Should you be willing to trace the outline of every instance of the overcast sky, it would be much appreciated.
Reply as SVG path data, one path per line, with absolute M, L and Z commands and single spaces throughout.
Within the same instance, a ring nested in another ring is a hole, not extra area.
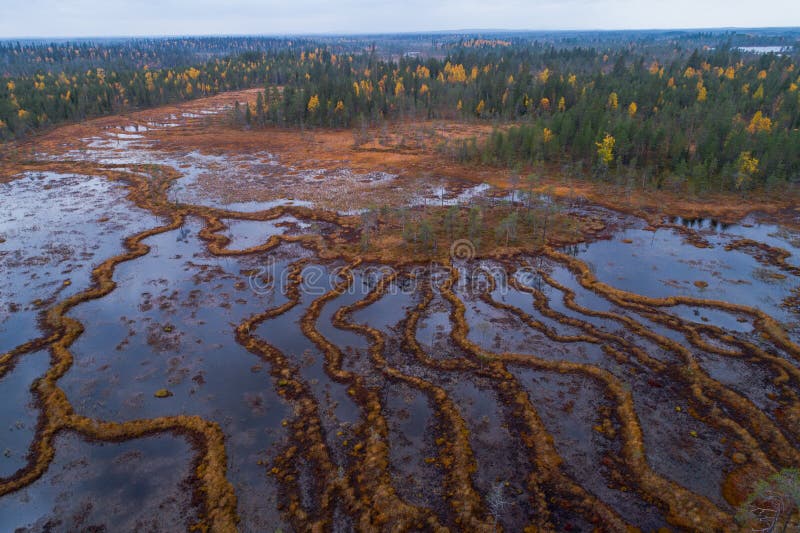
M 505 29 L 596 29 L 800 26 L 800 0 L 449 0 L 187 0 L 0 0 L 0 38 L 41 36 L 46 37 L 170 35 L 191 34 L 281 34 L 400 32 L 482 28 Z

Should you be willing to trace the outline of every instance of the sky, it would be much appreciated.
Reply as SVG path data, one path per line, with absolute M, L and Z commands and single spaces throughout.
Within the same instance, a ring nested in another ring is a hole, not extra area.
M 372 33 L 480 29 L 554 30 L 559 29 L 625 29 L 800 26 L 800 0 L 450 0 L 162 0 L 0 0 L 0 38 L 29 37 L 56 37 L 245 34 L 274 35 L 327 33 Z

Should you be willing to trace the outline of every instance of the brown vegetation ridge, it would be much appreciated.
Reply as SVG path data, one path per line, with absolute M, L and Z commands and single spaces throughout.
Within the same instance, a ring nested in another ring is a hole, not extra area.
M 432 257 L 449 277 L 439 288 L 450 309 L 450 339 L 457 350 L 451 357 L 436 357 L 423 349 L 416 337 L 418 324 L 433 299 L 433 280 L 425 280 L 420 300 L 401 321 L 403 351 L 421 366 L 440 373 L 471 373 L 491 383 L 517 428 L 533 469 L 525 473 L 527 495 L 535 517 L 528 531 L 554 531 L 554 510 L 567 508 L 602 530 L 623 531 L 631 527 L 619 513 L 566 474 L 553 438 L 512 369 L 519 367 L 584 377 L 600 385 L 611 407 L 603 430 L 620 446 L 620 455 L 610 470 L 642 499 L 660 509 L 670 524 L 687 530 L 735 530 L 731 512 L 658 473 L 649 463 L 631 391 L 619 377 L 599 366 L 552 359 L 541 354 L 493 352 L 471 340 L 464 301 L 453 289 L 459 278 L 458 269 L 440 254 L 410 254 L 405 244 L 388 254 L 360 250 L 360 220 L 328 210 L 287 206 L 251 213 L 168 201 L 168 188 L 180 176 L 179 169 L 153 165 L 101 165 L 77 161 L 19 160 L 30 145 L 21 144 L 15 157 L 0 164 L 4 180 L 26 171 L 80 172 L 126 183 L 128 201 L 162 218 L 164 224 L 125 238 L 125 251 L 93 269 L 90 288 L 47 307 L 43 314 L 44 336 L 0 355 L 0 376 L 7 374 L 19 357 L 45 346 L 52 352 L 51 368 L 33 387 L 42 414 L 27 468 L 0 484 L 0 496 L 31 485 L 53 462 L 55 435 L 68 430 L 103 441 L 119 441 L 167 431 L 187 436 L 199 451 L 194 470 L 195 498 L 201 511 L 194 530 L 233 531 L 237 528 L 236 494 L 228 481 L 225 437 L 218 425 L 196 416 L 176 416 L 117 423 L 78 416 L 58 383 L 74 363 L 70 348 L 86 327 L 67 313 L 82 302 L 104 297 L 116 288 L 113 276 L 116 265 L 148 254 L 147 237 L 179 228 L 188 216 L 201 217 L 207 251 L 216 256 L 266 254 L 284 243 L 297 243 L 328 264 L 345 262 L 338 284 L 306 307 L 299 328 L 325 355 L 325 371 L 332 380 L 345 384 L 362 413 L 346 471 L 339 468 L 326 441 L 316 399 L 289 357 L 254 333 L 259 325 L 298 306 L 304 259 L 292 264 L 286 303 L 250 317 L 234 328 L 237 341 L 269 365 L 274 387 L 294 408 L 288 443 L 269 470 L 280 481 L 282 510 L 294 529 L 320 531 L 332 528 L 336 505 L 341 505 L 358 530 L 494 530 L 498 525 L 472 481 L 477 466 L 466 420 L 442 386 L 393 366 L 386 354 L 387 334 L 368 325 L 353 323 L 352 314 L 382 299 L 396 276 L 413 276 L 403 266 Z M 760 338 L 798 362 L 800 351 L 777 322 L 763 311 L 737 304 L 686 297 L 651 298 L 618 290 L 599 281 L 584 262 L 556 250 L 555 245 L 582 240 L 592 235 L 593 223 L 570 228 L 569 239 L 556 233 L 534 244 L 543 256 L 572 270 L 581 286 L 615 305 L 620 311 L 599 312 L 577 305 L 574 294 L 541 271 L 544 282 L 564 294 L 565 306 L 588 319 L 579 319 L 554 311 L 542 292 L 512 281 L 513 289 L 530 294 L 538 314 L 581 331 L 577 336 L 562 335 L 528 312 L 492 298 L 493 280 L 480 298 L 489 306 L 517 317 L 528 327 L 559 343 L 586 342 L 603 346 L 604 353 L 632 372 L 675 383 L 689 403 L 689 415 L 725 435 L 732 465 L 722 490 L 730 506 L 739 505 L 756 481 L 782 468 L 800 466 L 799 370 L 790 360 L 712 325 L 693 325 L 669 313 L 669 308 L 679 305 L 723 310 L 751 320 Z M 406 502 L 393 486 L 389 456 L 389 431 L 381 396 L 361 374 L 343 368 L 344 353 L 316 327 L 323 308 L 353 284 L 353 271 L 370 259 L 399 268 L 400 273 L 386 274 L 366 297 L 335 312 L 332 325 L 366 337 L 373 369 L 391 382 L 402 382 L 429 397 L 443 429 L 436 439 L 448 509 L 435 511 Z M 504 186 L 510 177 L 501 171 L 442 165 L 430 148 L 403 149 L 351 148 L 348 131 L 294 131 L 243 132 L 216 123 L 217 130 L 161 138 L 160 148 L 171 151 L 199 150 L 248 152 L 268 148 L 295 164 L 342 164 L 362 170 L 392 170 L 406 175 L 432 167 L 437 173 Z M 781 413 L 766 413 L 742 395 L 711 378 L 688 347 L 646 327 L 641 318 L 682 333 L 694 348 L 724 357 L 746 357 L 771 369 L 783 406 Z M 329 224 L 333 229 L 317 234 L 271 236 L 266 242 L 241 250 L 229 250 L 224 220 L 273 220 L 283 215 Z M 36 139 L 37 152 L 63 153 L 66 143 L 114 120 L 107 118 L 57 129 Z M 307 510 L 302 502 L 298 468 L 300 458 L 312 464 L 319 488 L 317 508 Z M 531 250 L 496 247 L 484 256 L 502 260 L 509 273 L 524 263 Z M 733 246 L 760 248 L 766 261 L 797 277 L 782 251 L 747 241 Z M 687 214 L 701 205 L 674 198 L 658 202 L 659 211 Z M 636 340 L 593 326 L 589 317 L 608 319 L 622 325 Z M 642 338 L 677 356 L 675 362 L 664 362 L 640 346 Z M 591 184 L 573 190 L 597 202 L 610 202 L 609 194 Z M 788 201 L 769 200 L 747 207 L 777 213 Z M 716 208 L 707 208 L 723 217 L 743 213 L 745 208 Z M 651 197 L 644 193 L 634 211 L 649 210 Z M 144 121 L 155 111 L 143 111 L 125 118 Z M 231 102 L 248 94 L 229 94 L 212 101 Z M 411 126 L 402 123 L 393 127 L 394 136 Z M 391 218 L 378 223 L 391 228 Z

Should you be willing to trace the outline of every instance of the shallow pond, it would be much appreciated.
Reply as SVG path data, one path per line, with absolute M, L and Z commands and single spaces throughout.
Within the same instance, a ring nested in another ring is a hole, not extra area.
M 123 237 L 159 224 L 158 219 L 125 200 L 127 192 L 123 183 L 112 183 L 100 177 L 45 172 L 41 173 L 27 173 L 8 183 L 0 183 L 0 273 L 0 354 L 41 335 L 37 322 L 39 311 L 54 299 L 62 299 L 88 288 L 92 268 L 107 258 L 121 252 Z
M 194 451 L 182 437 L 171 435 L 153 436 L 122 443 L 98 443 L 88 442 L 72 434 L 58 436 L 55 442 L 56 456 L 45 474 L 28 487 L 0 499 L 0 528 L 4 531 L 186 531 L 196 520 L 196 514 L 192 507 L 190 481 Z
M 681 233 L 669 228 L 652 231 L 641 229 L 627 229 L 607 240 L 602 240 L 577 248 L 576 257 L 588 264 L 600 281 L 622 290 L 655 298 L 686 296 L 710 300 L 716 300 L 758 308 L 783 323 L 796 338 L 800 330 L 799 310 L 787 308 L 783 300 L 800 284 L 798 277 L 783 274 L 777 267 L 765 265 L 743 250 L 726 250 L 724 246 L 736 231 L 744 238 L 771 240 L 770 235 L 775 235 L 775 228 L 770 226 L 749 228 L 738 226 L 726 228 L 727 234 L 714 231 L 707 236 L 711 247 L 699 247 L 687 242 Z M 685 320 L 698 320 L 693 309 L 678 307 L 672 310 Z M 737 329 L 730 318 L 717 314 L 722 326 Z M 777 237 L 772 237 L 786 249 L 798 251 L 787 241 Z
M 797 351 L 765 334 L 751 314 L 712 303 L 669 305 L 636 302 L 636 295 L 658 298 L 684 296 L 754 307 L 775 318 L 796 342 L 800 317 L 786 299 L 799 285 L 800 235 L 753 215 L 736 224 L 674 218 L 653 229 L 642 220 L 576 200 L 562 210 L 608 221 L 603 239 L 562 249 L 588 265 L 599 281 L 628 294 L 609 292 L 583 281 L 554 254 L 456 263 L 464 272 L 452 293 L 462 302 L 468 332 L 453 326 L 460 309 L 440 289 L 448 271 L 436 264 L 427 272 L 401 266 L 381 297 L 359 306 L 391 271 L 380 264 L 353 267 L 351 284 L 345 284 L 344 261 L 317 258 L 311 247 L 285 243 L 265 252 L 238 254 L 275 236 L 316 232 L 320 223 L 288 215 L 260 222 L 222 214 L 230 255 L 214 256 L 200 237 L 203 220 L 189 215 L 178 228 L 146 237 L 147 254 L 116 265 L 111 293 L 82 302 L 67 313 L 84 327 L 69 348 L 73 361 L 58 383 L 78 416 L 117 422 L 192 414 L 219 425 L 225 438 L 227 477 L 235 491 L 242 531 L 288 530 L 287 491 L 296 486 L 300 507 L 336 530 L 353 529 L 359 517 L 342 500 L 319 512 L 322 500 L 347 485 L 361 501 L 369 501 L 358 472 L 365 438 L 375 438 L 370 424 L 386 422 L 386 446 L 373 470 L 386 473 L 397 499 L 435 514 L 442 524 L 457 530 L 460 522 L 448 486 L 446 399 L 462 420 L 473 464 L 466 478 L 483 502 L 478 514 L 515 532 L 533 521 L 529 481 L 534 474 L 539 432 L 562 458 L 558 471 L 631 524 L 646 530 L 662 528 L 669 518 L 621 457 L 627 438 L 618 408 L 623 398 L 631 398 L 633 424 L 641 428 L 642 452 L 652 475 L 684 488 L 694 497 L 732 516 L 735 506 L 722 490 L 729 476 L 758 453 L 797 447 Z M 0 187 L 0 269 L 0 355 L 46 333 L 38 320 L 51 305 L 89 288 L 92 268 L 123 251 L 123 238 L 166 222 L 128 203 L 125 184 L 91 176 L 28 172 Z M 40 479 L 0 499 L 0 529 L 65 530 L 183 530 L 198 517 L 190 488 L 196 454 L 185 437 L 166 433 L 114 443 L 88 442 L 66 431 L 57 437 L 55 458 Z M 126 124 L 92 141 L 80 159 L 118 165 L 168 164 L 183 176 L 170 188 L 170 201 L 253 212 L 285 205 L 312 206 L 311 201 L 268 198 L 228 203 L 203 187 L 216 171 L 227 185 L 242 177 L 254 187 L 266 176 L 323 190 L 327 183 L 337 195 L 353 182 L 362 194 L 396 179 L 393 174 L 287 168 L 266 152 L 251 160 L 224 155 L 159 153 L 148 139 L 150 127 Z M 25 470 L 41 411 L 32 387 L 54 361 L 47 346 L 0 362 L 0 484 Z M 554 529 L 588 529 L 593 518 L 556 499 L 543 484 Z M 489 193 L 487 185 L 434 189 L 432 204 L 466 204 Z M 308 444 L 296 430 L 301 411 L 321 427 L 321 439 Z M 325 493 L 327 473 L 315 470 L 322 449 L 343 486 Z M 253 316 L 276 311 L 237 338 L 236 328 Z M 769 443 L 747 417 L 754 413 L 774 433 Z M 419 348 L 405 334 L 412 309 L 419 313 L 414 334 Z M 294 294 L 289 272 L 300 263 L 301 281 Z M 289 478 L 272 467 L 288 456 Z M 720 407 L 710 416 L 703 394 Z M 491 292 L 480 271 L 496 277 Z M 202 111 L 168 120 L 199 119 Z M 770 248 L 741 245 L 747 239 Z M 261 344 L 281 355 L 271 359 Z M 380 336 L 382 353 L 371 352 Z M 772 264 L 786 254 L 784 266 Z
M 81 303 L 71 314 L 88 327 L 71 349 L 75 358 L 74 366 L 60 382 L 79 414 L 106 420 L 119 421 L 183 414 L 196 414 L 219 423 L 228 438 L 229 478 L 241 495 L 239 500 L 245 525 L 277 525 L 276 486 L 260 464 L 268 462 L 286 433 L 280 422 L 291 414 L 288 406 L 277 394 L 273 380 L 264 370 L 257 370 L 261 360 L 236 342 L 232 328 L 251 315 L 282 303 L 283 295 L 254 291 L 245 272 L 258 269 L 266 258 L 215 258 L 206 254 L 196 236 L 201 226 L 190 219 L 183 228 L 147 238 L 151 252 L 142 258 L 118 265 L 114 278 L 120 288 L 104 298 Z M 288 262 L 277 257 L 273 269 L 284 269 Z M 163 399 L 155 396 L 163 388 L 171 395 Z

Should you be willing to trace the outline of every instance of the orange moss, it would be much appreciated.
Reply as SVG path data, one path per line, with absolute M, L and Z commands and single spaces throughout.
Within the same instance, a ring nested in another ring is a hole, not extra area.
M 676 342 L 648 332 L 649 337 L 681 356 L 685 365 L 681 375 L 692 383 L 693 394 L 696 400 L 710 410 L 706 420 L 717 420 L 718 424 L 723 424 L 745 441 L 751 449 L 758 450 L 759 446 L 750 435 L 757 436 L 768 449 L 770 458 L 786 466 L 798 464 L 800 455 L 789 443 L 773 421 L 747 399 L 710 378 L 697 362 L 691 352 Z M 736 304 L 688 297 L 651 298 L 613 288 L 598 281 L 587 265 L 574 258 L 547 248 L 545 254 L 576 272 L 582 286 L 601 295 L 619 306 L 637 311 L 649 319 L 688 333 L 688 338 L 692 340 L 691 328 L 674 318 L 656 311 L 655 308 L 682 305 L 716 308 L 739 314 L 748 314 L 754 317 L 754 324 L 756 328 L 778 345 L 795 354 L 798 347 L 789 341 L 785 331 L 770 317 L 759 310 Z M 746 429 L 726 415 L 714 402 L 718 402 L 737 413 L 741 413 L 741 420 Z M 770 468 L 771 461 L 762 456 L 761 467 Z M 715 349 L 711 353 L 726 354 Z
M 456 522 L 463 528 L 468 528 L 472 531 L 493 531 L 493 523 L 485 517 L 481 500 L 473 485 L 471 476 L 475 472 L 476 466 L 469 440 L 469 430 L 454 403 L 447 395 L 446 391 L 419 377 L 407 375 L 390 366 L 383 355 L 385 342 L 384 335 L 376 329 L 365 325 L 356 324 L 346 321 L 352 313 L 373 303 L 384 295 L 389 285 L 396 277 L 396 273 L 383 277 L 373 290 L 364 298 L 350 305 L 338 309 L 334 316 L 334 325 L 340 328 L 355 331 L 371 338 L 370 351 L 371 358 L 376 367 L 389 378 L 406 383 L 426 393 L 436 405 L 437 415 L 441 420 L 443 428 L 448 437 L 436 439 L 440 450 L 439 461 L 446 472 L 445 489 L 451 508 L 457 514 Z
M 125 251 L 94 268 L 91 287 L 48 308 L 43 318 L 49 332 L 0 356 L 0 378 L 8 372 L 22 355 L 49 345 L 54 359 L 46 375 L 35 384 L 34 393 L 43 413 L 27 467 L 12 479 L 0 483 L 0 496 L 29 485 L 42 475 L 54 457 L 53 441 L 60 431 L 73 431 L 98 440 L 127 440 L 165 431 L 189 436 L 199 452 L 195 467 L 195 491 L 202 508 L 196 531 L 235 531 L 237 498 L 225 476 L 227 459 L 223 433 L 218 425 L 198 417 L 178 416 L 113 424 L 78 416 L 57 382 L 72 366 L 71 346 L 84 330 L 83 324 L 66 315 L 81 302 L 105 296 L 117 287 L 112 277 L 117 264 L 148 254 L 145 238 L 181 227 L 186 216 L 200 216 L 205 222 L 200 234 L 212 255 L 231 256 L 268 252 L 286 241 L 298 243 L 325 259 L 344 259 L 351 263 L 334 289 L 312 302 L 301 320 L 302 332 L 325 353 L 325 370 L 331 378 L 345 384 L 364 414 L 352 448 L 353 468 L 342 476 L 327 447 L 315 397 L 285 355 L 253 334 L 258 325 L 297 306 L 303 261 L 292 264 L 286 303 L 248 318 L 235 328 L 237 341 L 268 364 L 279 394 L 292 404 L 295 415 L 286 423 L 291 439 L 269 470 L 280 482 L 283 509 L 294 530 L 319 531 L 331 528 L 336 500 L 361 529 L 444 529 L 432 511 L 403 502 L 392 485 L 388 456 L 388 427 L 379 397 L 361 375 L 342 369 L 343 352 L 315 328 L 323 306 L 343 292 L 353 281 L 351 271 L 363 257 L 397 266 L 426 257 L 444 259 L 449 250 L 442 246 L 433 254 L 410 253 L 391 217 L 380 218 L 373 248 L 365 253 L 359 248 L 360 220 L 327 211 L 288 206 L 252 213 L 168 202 L 167 191 L 178 170 L 152 165 L 97 165 L 85 162 L 22 161 L 18 156 L 0 160 L 0 182 L 31 169 L 99 175 L 126 183 L 130 202 L 166 219 L 164 225 L 125 238 Z M 483 294 L 484 302 L 512 313 L 556 342 L 595 342 L 621 364 L 639 364 L 675 379 L 691 396 L 690 414 L 732 437 L 739 467 L 728 475 L 721 491 L 730 504 L 740 503 L 754 481 L 782 466 L 800 465 L 800 454 L 782 432 L 799 437 L 800 406 L 796 393 L 800 372 L 791 362 L 711 325 L 691 325 L 659 309 L 679 305 L 719 309 L 752 319 L 756 332 L 797 359 L 800 351 L 777 321 L 761 311 L 741 305 L 689 297 L 650 298 L 622 291 L 599 282 L 585 263 L 552 249 L 550 245 L 577 242 L 604 229 L 603 221 L 582 218 L 577 226 L 553 232 L 546 244 L 533 239 L 514 246 L 489 246 L 481 256 L 502 258 L 542 247 L 542 254 L 569 267 L 584 287 L 618 305 L 684 334 L 694 347 L 726 357 L 751 357 L 771 365 L 785 400 L 772 419 L 745 398 L 708 377 L 687 347 L 652 331 L 628 316 L 578 307 L 573 293 L 543 274 L 545 281 L 563 292 L 565 306 L 583 314 L 620 322 L 630 331 L 679 356 L 680 367 L 659 361 L 625 338 L 550 309 L 546 295 L 511 281 L 518 290 L 531 293 L 538 312 L 582 331 L 579 335 L 563 336 L 522 311 Z M 656 474 L 647 463 L 641 430 L 630 393 L 613 374 L 593 366 L 512 353 L 490 353 L 469 340 L 464 304 L 451 290 L 459 275 L 450 265 L 450 278 L 441 291 L 451 310 L 452 340 L 467 356 L 437 360 L 424 352 L 414 336 L 420 316 L 433 300 L 430 286 L 404 322 L 405 347 L 424 365 L 437 370 L 473 372 L 490 380 L 523 429 L 520 436 L 535 468 L 527 474 L 527 487 L 537 520 L 528 530 L 553 530 L 548 508 L 554 504 L 577 511 L 593 524 L 619 532 L 630 528 L 619 515 L 565 474 L 553 441 L 527 394 L 506 366 L 512 364 L 553 372 L 579 374 L 600 383 L 614 407 L 603 419 L 603 430 L 621 442 L 620 463 L 640 496 L 666 510 L 669 522 L 684 529 L 733 530 L 732 517 L 709 501 Z M 344 163 L 356 170 L 396 171 L 401 185 L 434 169 L 438 174 L 509 187 L 511 173 L 442 162 L 440 155 L 423 143 L 400 147 L 400 139 L 419 124 L 393 124 L 388 148 L 367 143 L 353 148 L 350 132 L 322 130 L 306 133 L 284 130 L 244 133 L 219 124 L 190 136 L 154 132 L 166 151 L 279 151 L 289 165 L 337 166 Z M 365 298 L 334 313 L 334 326 L 368 336 L 371 362 L 385 377 L 418 388 L 430 397 L 444 428 L 436 442 L 447 500 L 460 528 L 487 532 L 495 527 L 471 480 L 476 467 L 466 423 L 444 389 L 391 367 L 383 354 L 386 342 L 380 330 L 348 321 L 353 312 L 376 302 L 394 278 L 387 275 Z M 583 195 L 598 203 L 642 215 L 659 227 L 662 213 L 737 216 L 755 208 L 775 213 L 795 200 L 765 196 L 731 207 L 715 196 L 713 204 L 662 193 L 636 192 L 628 201 L 609 188 L 585 183 L 553 190 L 556 195 Z M 324 235 L 276 236 L 245 250 L 229 250 L 223 219 L 271 221 L 283 215 L 329 223 L 336 229 Z M 110 117 L 53 130 L 26 144 L 6 147 L 23 151 L 33 142 L 54 154 L 81 146 L 78 141 L 119 120 Z M 728 247 L 754 252 L 756 259 L 798 277 L 800 269 L 786 262 L 788 251 L 741 239 Z M 297 464 L 301 456 L 312 465 L 323 489 L 318 510 L 303 509 Z M 697 232 L 670 224 L 696 247 L 709 246 Z M 463 135 L 450 123 L 425 123 L 422 127 L 441 127 L 443 139 Z M 141 123 L 163 109 L 133 113 L 128 118 Z M 232 102 L 253 92 L 216 96 L 213 102 Z M 705 341 L 706 334 L 737 349 L 727 349 Z M 444 208 L 424 208 L 427 216 L 441 216 Z M 436 241 L 446 241 L 437 225 Z M 474 126 L 468 134 L 487 133 Z M 195 101 L 173 109 L 190 109 Z M 624 475 L 613 469 L 615 480 Z M 548 177 L 542 187 L 555 183 Z
M 169 224 L 141 232 L 125 240 L 126 252 L 107 260 L 92 271 L 92 286 L 62 301 L 49 309 L 45 315 L 45 325 L 58 336 L 50 345 L 53 363 L 45 376 L 37 381 L 34 388 L 42 413 L 29 465 L 12 479 L 0 484 L 0 496 L 28 485 L 43 474 L 55 455 L 53 440 L 59 431 L 70 430 L 98 440 L 133 439 L 144 435 L 168 431 L 188 433 L 202 453 L 196 471 L 198 497 L 203 504 L 201 520 L 195 527 L 200 530 L 236 531 L 236 499 L 232 487 L 225 477 L 227 459 L 222 432 L 218 425 L 196 417 L 185 416 L 165 417 L 121 423 L 100 422 L 76 415 L 63 390 L 56 383 L 71 368 L 73 359 L 69 348 L 84 330 L 83 325 L 66 314 L 81 302 L 102 297 L 111 292 L 116 285 L 112 278 L 116 265 L 145 255 L 150 248 L 141 241 L 150 236 L 175 229 L 183 223 L 183 217 L 175 214 Z
M 716 529 L 732 528 L 732 518 L 707 499 L 693 494 L 681 486 L 658 475 L 647 464 L 641 429 L 635 411 L 631 394 L 618 379 L 608 372 L 595 366 L 569 362 L 543 359 L 535 356 L 509 353 L 491 354 L 468 339 L 469 328 L 466 322 L 464 305 L 449 288 L 458 278 L 458 272 L 452 268 L 450 281 L 442 290 L 442 294 L 453 304 L 455 324 L 451 336 L 460 347 L 473 354 L 549 371 L 582 374 L 600 383 L 615 402 L 615 415 L 621 426 L 620 437 L 622 444 L 621 454 L 625 464 L 638 484 L 643 494 L 653 501 L 658 502 L 668 511 L 667 519 L 673 524 L 682 527 L 699 528 L 701 524 Z M 556 336 L 546 328 L 542 328 L 543 332 Z M 516 311 L 521 316 L 525 315 L 520 309 Z M 494 302 L 499 308 L 506 305 Z M 528 317 L 530 324 L 537 322 Z

